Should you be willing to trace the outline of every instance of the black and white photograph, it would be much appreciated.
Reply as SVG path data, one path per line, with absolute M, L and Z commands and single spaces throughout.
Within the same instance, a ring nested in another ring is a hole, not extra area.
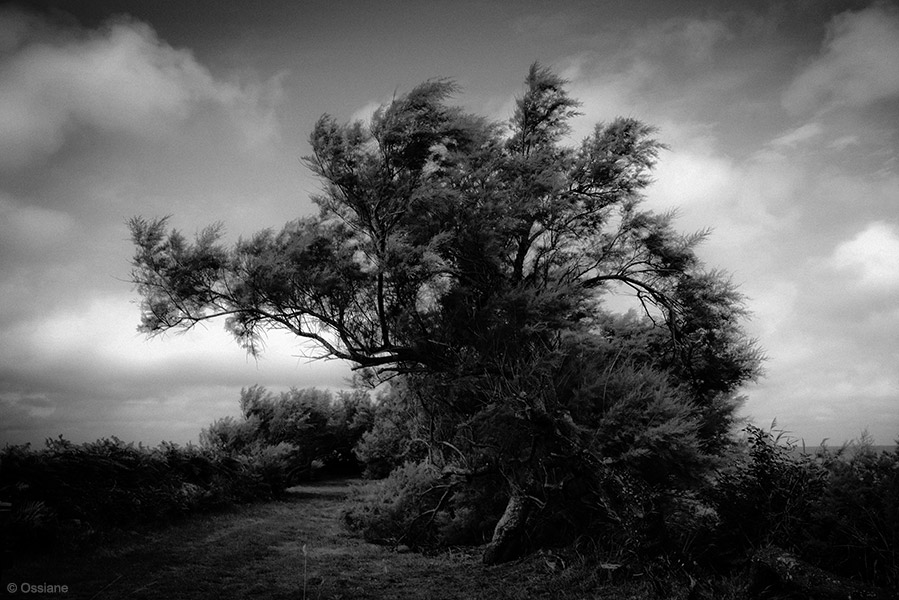
M 899 5 L 896 0 L 514 0 L 14 0 L 0 5 L 0 577 L 7 597 L 110 599 L 510 599 L 834 600 L 899 598 Z

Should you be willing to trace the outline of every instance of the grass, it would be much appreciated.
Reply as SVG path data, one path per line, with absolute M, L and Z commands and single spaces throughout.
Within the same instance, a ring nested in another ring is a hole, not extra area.
M 2 572 L 2 589 L 11 583 L 67 585 L 66 594 L 40 596 L 94 600 L 129 599 L 190 600 L 258 597 L 276 600 L 401 599 L 453 600 L 492 599 L 524 600 L 532 598 L 620 600 L 654 597 L 649 580 L 633 578 L 609 586 L 610 573 L 579 567 L 570 560 L 543 553 L 496 567 L 486 567 L 480 562 L 481 548 L 457 548 L 434 556 L 392 551 L 351 536 L 342 528 L 340 514 L 350 490 L 350 481 L 337 481 L 295 487 L 284 500 L 232 508 L 224 512 L 190 517 L 175 525 L 141 534 L 133 532 L 92 552 L 77 554 L 60 553 L 38 559 L 21 559 Z

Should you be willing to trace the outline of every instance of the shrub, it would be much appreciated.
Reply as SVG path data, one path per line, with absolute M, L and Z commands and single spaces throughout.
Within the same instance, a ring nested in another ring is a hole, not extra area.
M 327 473 L 335 475 L 359 474 L 362 465 L 355 451 L 356 447 L 365 434 L 372 430 L 375 423 L 376 408 L 368 393 L 360 390 L 338 392 L 331 406 L 326 426 L 331 433 L 331 445 L 327 454 L 321 457 L 322 467 Z
M 354 448 L 355 457 L 364 467 L 364 477 L 378 479 L 386 477 L 395 469 L 408 462 L 420 462 L 428 456 L 427 446 L 418 436 L 420 425 L 420 414 L 413 405 L 408 391 L 401 386 L 391 386 L 380 394 L 372 412 L 372 423 L 368 430 L 363 432 Z
M 208 448 L 222 452 L 241 452 L 250 447 L 259 435 L 260 420 L 256 415 L 238 420 L 228 416 L 215 421 L 200 432 L 199 441 L 201 447 Z
M 825 490 L 827 473 L 813 457 L 797 453 L 795 444 L 782 433 L 776 435 L 751 425 L 746 427 L 748 452 L 720 473 L 712 503 L 720 519 L 714 553 L 742 552 L 769 544 L 776 544 L 791 550 L 800 550 L 806 531 L 813 521 L 817 502 Z
M 241 391 L 240 404 L 241 414 L 240 418 L 226 417 L 216 421 L 200 432 L 201 447 L 230 455 L 247 457 L 272 452 L 264 449 L 287 443 L 291 448 L 291 452 L 275 451 L 285 460 L 289 460 L 290 484 L 309 479 L 321 471 L 331 475 L 356 474 L 362 469 L 353 451 L 363 434 L 372 428 L 374 408 L 368 394 L 362 391 L 340 392 L 335 396 L 331 392 L 314 389 L 292 389 L 277 395 L 267 391 L 264 387 L 256 385 Z
M 825 449 L 819 457 L 829 474 L 827 486 L 817 503 L 816 522 L 806 543 L 806 554 L 813 557 L 825 567 L 841 574 L 858 578 L 883 586 L 899 589 L 899 447 L 892 452 L 876 452 L 871 448 L 870 441 L 863 438 L 861 442 L 851 453 L 848 447 L 836 452 Z
M 399 424 L 387 419 L 377 420 L 372 429 L 364 434 L 354 449 L 355 455 L 364 466 L 363 474 L 366 478 L 375 479 L 382 479 L 388 476 L 393 469 L 399 466 L 405 454 L 403 447 L 407 443 L 408 437 Z
M 264 491 L 266 495 L 277 496 L 284 492 L 292 483 L 294 478 L 292 474 L 295 468 L 298 449 L 291 444 L 284 442 L 274 445 L 257 445 L 239 459 L 254 480 L 254 487 Z
M 816 456 L 800 453 L 794 442 L 749 425 L 746 430 L 748 437 L 748 452 L 722 472 L 711 498 L 720 521 L 714 535 L 707 543 L 706 554 L 739 560 L 762 546 L 775 545 L 791 551 L 821 568 L 871 584 L 896 588 L 899 581 L 899 451 L 875 453 L 868 440 L 833 451 L 825 448 Z
M 395 545 L 402 544 L 418 548 L 430 548 L 484 543 L 489 538 L 506 502 L 499 478 L 482 475 L 476 483 L 453 473 L 452 468 L 444 472 L 429 462 L 408 462 L 393 470 L 385 479 L 358 486 L 354 489 L 350 505 L 343 513 L 344 522 L 350 530 L 360 534 L 369 542 Z
M 495 526 L 503 512 L 508 499 L 503 490 L 501 477 L 480 476 L 477 481 L 456 481 L 453 493 L 445 509 L 439 512 L 434 520 L 439 543 L 444 546 L 467 545 L 477 545 L 490 541 Z
M 78 445 L 61 438 L 48 441 L 44 449 L 36 451 L 27 446 L 7 446 L 0 454 L 0 499 L 12 503 L 12 509 L 4 533 L 12 549 L 37 550 L 46 548 L 64 532 L 64 542 L 83 541 L 97 533 L 165 522 L 191 512 L 277 495 L 287 486 L 290 447 L 278 446 L 252 454 L 242 461 L 226 454 L 208 449 L 164 443 L 154 449 L 127 444 L 114 437 Z
M 436 529 L 434 525 L 438 511 L 443 508 L 447 493 L 451 493 L 449 485 L 441 483 L 439 470 L 431 464 L 409 462 L 391 472 L 386 479 L 355 488 L 351 504 L 342 517 L 350 530 L 360 533 L 367 541 L 385 544 L 405 544 L 415 547 L 430 545 L 436 541 Z
M 59 524 L 56 513 L 43 502 L 39 501 L 26 500 L 15 505 L 6 522 L 3 533 L 7 546 L 10 550 L 15 549 L 26 552 L 34 552 L 50 545 L 56 540 Z

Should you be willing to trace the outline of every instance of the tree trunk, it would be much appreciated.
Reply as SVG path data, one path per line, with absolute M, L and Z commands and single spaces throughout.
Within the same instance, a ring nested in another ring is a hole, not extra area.
M 531 510 L 531 501 L 521 493 L 513 492 L 502 516 L 495 527 L 492 539 L 483 556 L 483 563 L 490 565 L 497 564 L 511 560 L 520 556 L 524 553 L 525 526 Z

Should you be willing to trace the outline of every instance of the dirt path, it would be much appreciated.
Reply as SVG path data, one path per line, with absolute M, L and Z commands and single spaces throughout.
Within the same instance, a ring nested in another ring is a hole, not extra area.
M 7 597 L 52 597 L 102 600 L 123 599 L 224 599 L 253 597 L 275 599 L 415 599 L 454 600 L 516 598 L 550 596 L 550 590 L 539 590 L 539 581 L 529 581 L 527 595 L 522 595 L 523 566 L 510 565 L 494 570 L 483 567 L 475 553 L 428 557 L 413 553 L 397 553 L 350 536 L 340 525 L 340 512 L 349 490 L 347 482 L 333 482 L 296 487 L 286 500 L 242 507 L 220 514 L 193 517 L 177 525 L 89 555 L 63 556 L 20 563 L 3 573 L 3 588 L 16 583 L 18 592 Z M 36 585 L 66 586 L 66 592 L 54 595 L 32 593 Z M 26 583 L 32 592 L 26 593 Z

